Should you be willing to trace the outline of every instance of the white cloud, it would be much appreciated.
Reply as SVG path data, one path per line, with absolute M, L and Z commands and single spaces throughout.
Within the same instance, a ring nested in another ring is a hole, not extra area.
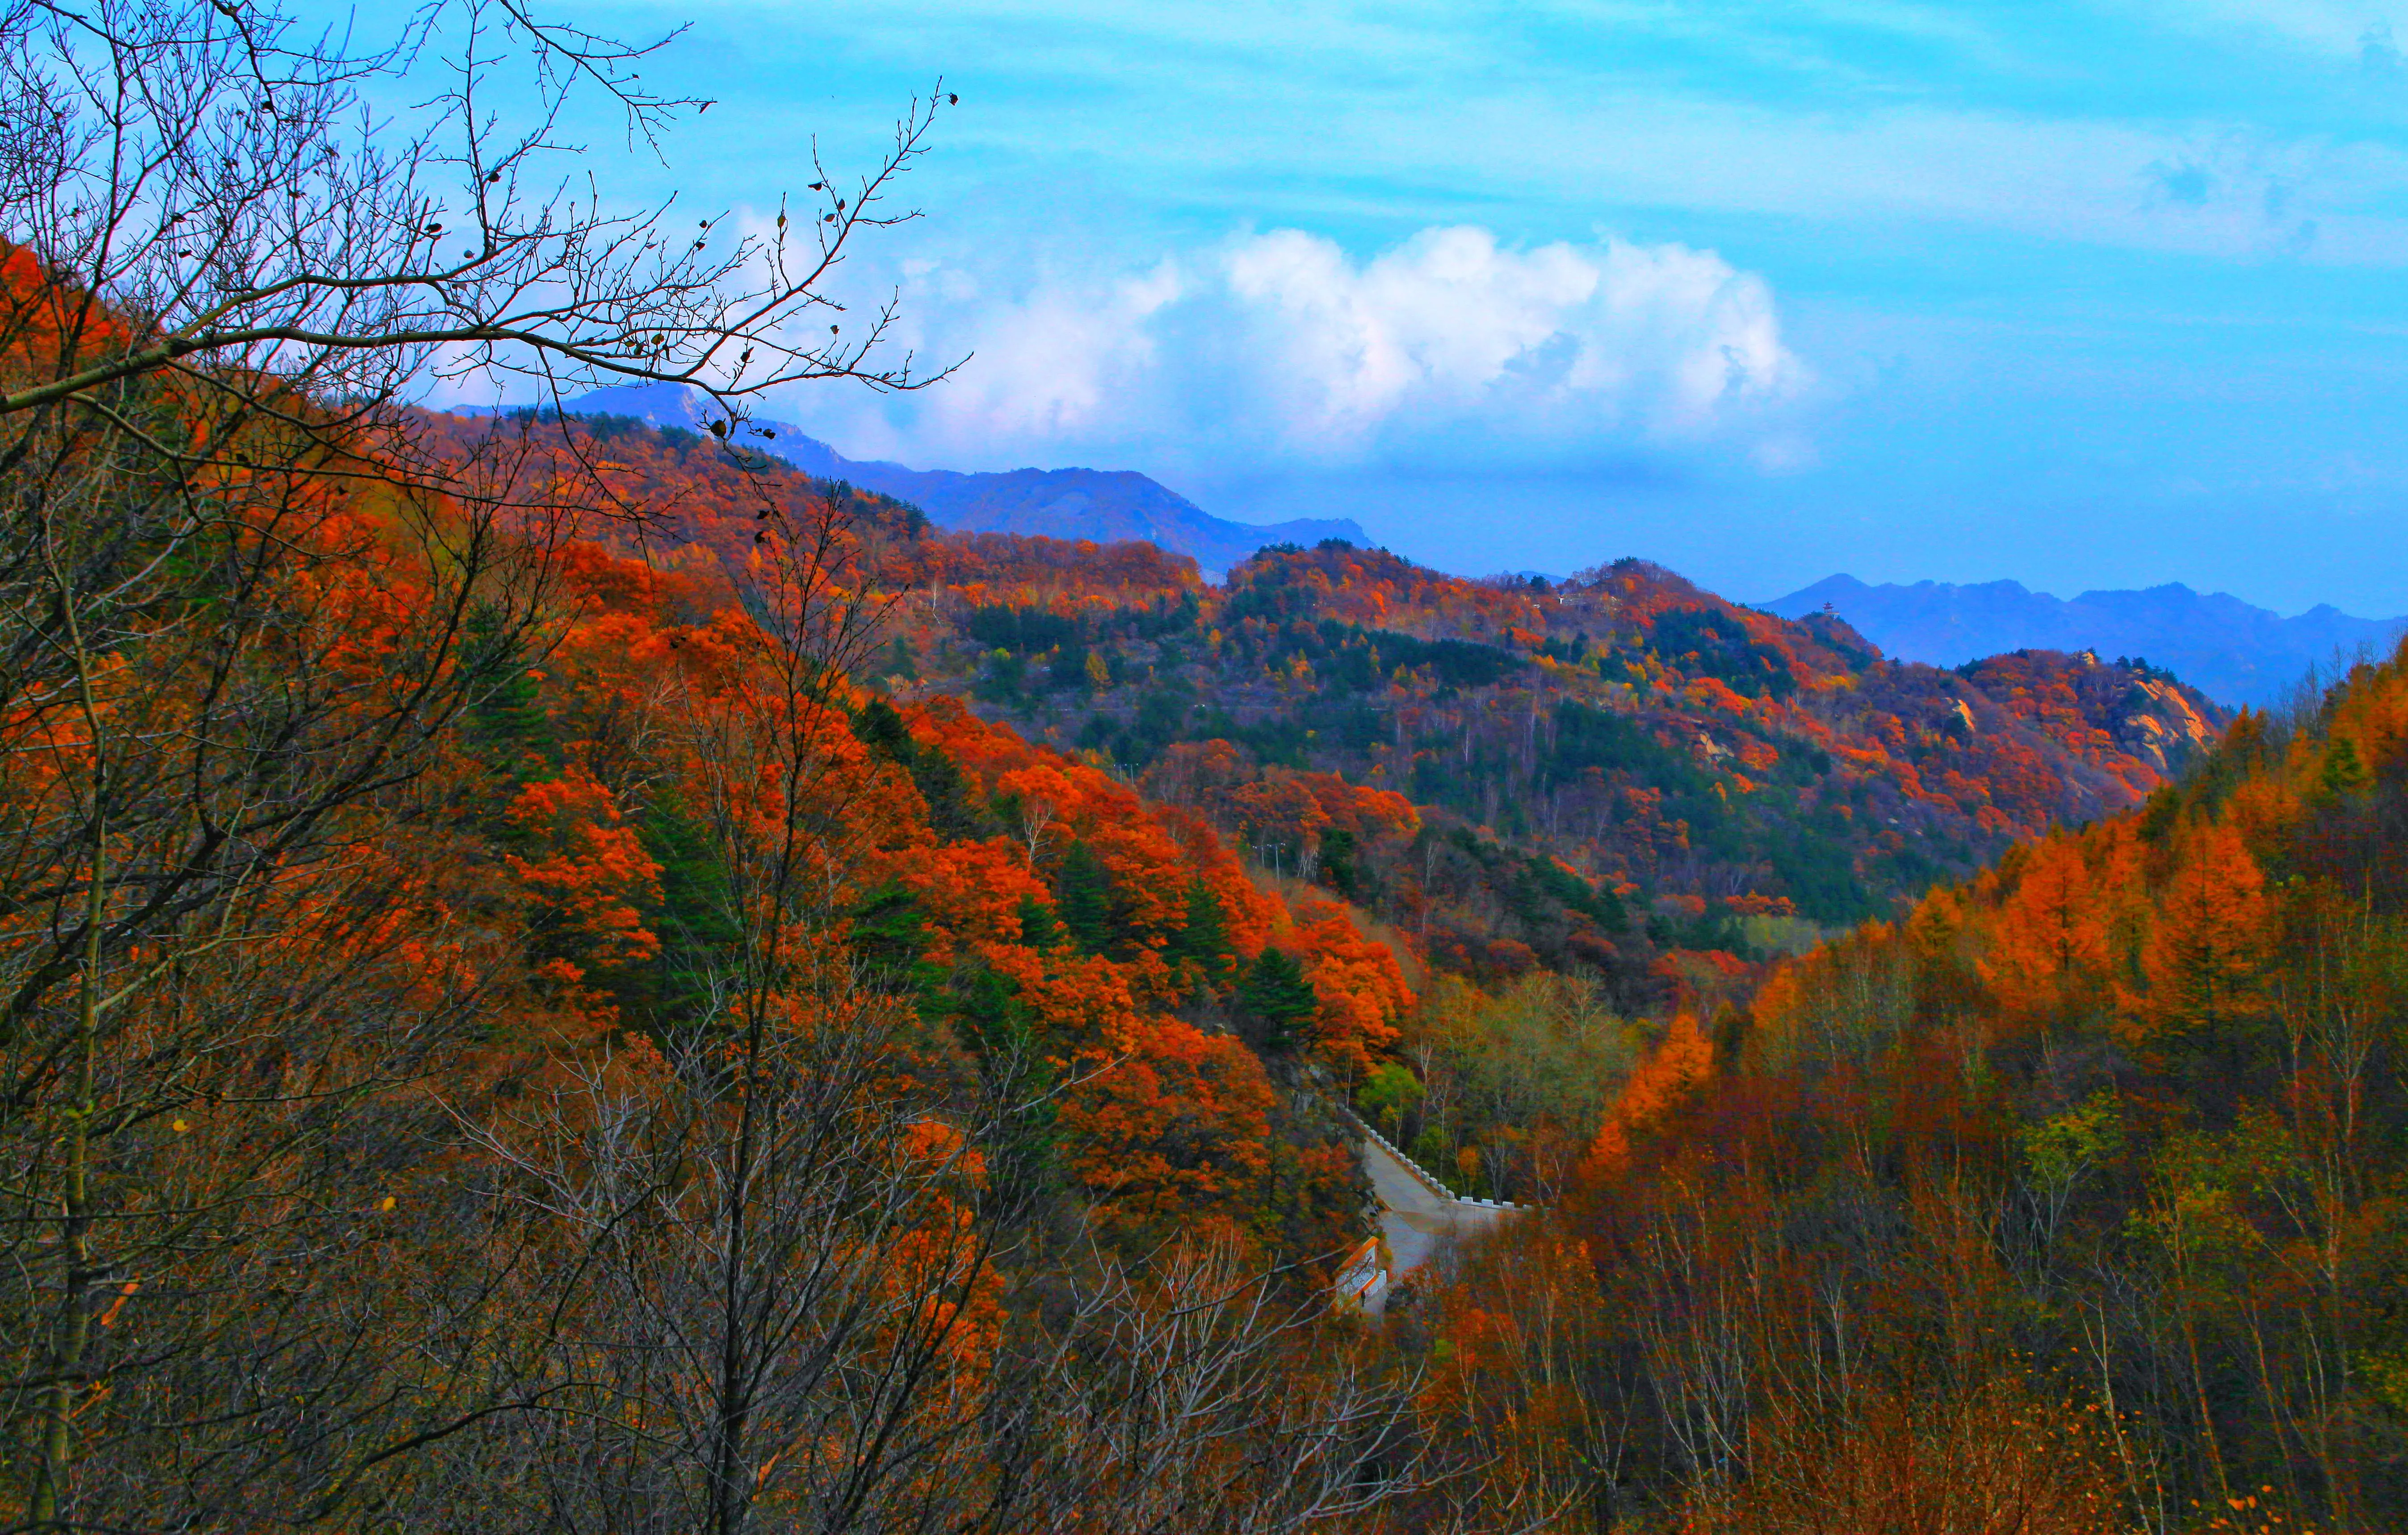
M 1182 296 L 1183 285 L 1176 264 L 1166 259 L 1150 272 L 1111 282 L 1096 293 L 1051 284 L 986 310 L 959 376 L 939 386 L 930 402 L 950 429 L 996 439 L 1037 442 L 1076 438 L 1108 425 L 1111 409 L 1159 362 L 1152 320 Z
M 1389 423 L 1540 415 L 1577 428 L 1610 428 L 1635 418 L 1655 433 L 1707 430 L 1728 407 L 1777 397 L 1790 389 L 1799 370 L 1781 345 L 1769 288 L 1713 255 L 1675 245 L 1644 248 L 1619 241 L 1584 250 L 1560 242 L 1523 253 L 1501 249 L 1487 230 L 1462 226 L 1426 230 L 1358 267 L 1331 241 L 1290 230 L 1240 241 L 1226 258 L 1229 295 L 1254 333 L 1261 388 L 1281 405 L 1287 434 L 1297 447 L 1343 448 L 1372 437 Z
M 1211 458 L 1233 451 L 1255 457 L 1330 464 L 1411 458 L 1438 440 L 1545 457 L 1633 441 L 1688 443 L 1756 428 L 1803 387 L 1804 368 L 1782 343 L 1775 302 L 1767 282 L 1706 251 L 1618 240 L 1511 250 L 1484 228 L 1433 227 L 1360 263 L 1329 239 L 1292 229 L 1248 235 L 1135 271 L 1024 279 L 1017 288 L 956 268 L 918 273 L 906 308 L 918 309 L 912 342 L 924 355 L 972 354 L 956 378 L 924 395 L 883 404 L 876 427 L 838 438 L 947 465 L 1066 461 L 1074 453 Z

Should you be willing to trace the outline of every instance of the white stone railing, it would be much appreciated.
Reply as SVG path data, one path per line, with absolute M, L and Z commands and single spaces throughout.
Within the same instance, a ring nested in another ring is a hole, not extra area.
M 1331 1098 L 1330 1105 L 1348 1124 L 1383 1149 L 1419 1182 L 1441 1198 L 1458 1205 L 1471 1208 L 1505 1212 L 1534 1212 L 1542 1207 L 1460 1196 L 1434 1176 L 1342 1102 Z

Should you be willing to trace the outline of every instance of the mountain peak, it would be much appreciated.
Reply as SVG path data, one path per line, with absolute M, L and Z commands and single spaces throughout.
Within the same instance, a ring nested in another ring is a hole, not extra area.
M 838 480 L 915 505 L 939 526 L 957 531 L 1001 532 L 1103 542 L 1140 539 L 1193 558 L 1215 580 L 1261 547 L 1284 542 L 1312 544 L 1331 537 L 1365 545 L 1369 539 L 1352 519 L 1304 519 L 1268 525 L 1241 524 L 1214 516 L 1140 471 L 1025 467 L 993 473 L 916 468 L 890 462 L 851 460 L 792 423 L 754 419 L 738 429 L 738 440 L 746 448 L 781 459 L 820 479 Z M 717 413 L 702 391 L 675 383 L 648 383 L 599 389 L 563 406 L 568 414 L 624 416 L 658 427 L 696 429 Z
M 626 417 L 656 427 L 700 428 L 708 419 L 721 415 L 707 394 L 694 386 L 666 381 L 607 386 L 563 404 L 565 413 L 586 416 L 606 415 Z

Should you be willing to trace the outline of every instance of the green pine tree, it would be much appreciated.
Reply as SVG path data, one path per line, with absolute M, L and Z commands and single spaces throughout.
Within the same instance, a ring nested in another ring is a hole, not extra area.
M 742 940 L 740 928 L 730 913 L 737 907 L 725 870 L 702 823 L 689 813 L 674 793 L 663 793 L 648 809 L 640 827 L 644 850 L 661 865 L 659 902 L 644 908 L 645 925 L 660 938 L 660 947 L 640 991 L 619 996 L 624 1018 L 667 1045 L 710 1018 L 715 1005 L 712 977 L 725 951 Z
M 466 647 L 473 660 L 467 660 L 496 678 L 494 684 L 473 700 L 464 722 L 464 733 L 484 761 L 513 786 L 557 778 L 561 757 L 561 738 L 543 705 L 542 687 L 528 665 L 516 664 L 521 649 L 511 638 L 497 632 L 492 614 L 481 609 L 468 617 Z
M 994 834 L 997 826 L 993 815 L 972 793 L 963 772 L 951 755 L 936 746 L 919 745 L 911 768 L 914 782 L 928 808 L 930 826 L 945 839 L 956 840 L 978 840 Z
M 1022 945 L 1041 951 L 1050 950 L 1061 942 L 1061 927 L 1055 917 L 1053 908 L 1035 897 L 1024 896 L 1019 902 L 1018 911 Z
M 1258 1040 L 1266 1048 L 1283 1049 L 1293 1047 L 1317 1011 L 1318 1002 L 1297 959 L 1281 951 L 1267 946 L 1250 968 L 1239 991 L 1239 1005 L 1254 1023 Z
M 1102 954 L 1115 938 L 1110 877 L 1084 841 L 1072 842 L 1056 871 L 1054 882 L 1056 911 L 1065 931 L 1083 952 Z
M 1236 953 L 1228 933 L 1225 910 L 1213 890 L 1199 877 L 1192 880 L 1185 897 L 1185 922 L 1166 945 L 1166 958 L 1175 965 L 1182 961 L 1192 961 L 1206 983 L 1216 989 L 1227 985 L 1234 966 Z
M 912 736 L 902 715 L 882 697 L 871 696 L 853 719 L 852 731 L 878 758 L 896 764 L 908 771 L 926 805 L 930 827 L 948 840 L 978 839 L 992 833 L 992 817 L 976 802 L 957 764 L 939 747 L 919 743 Z
M 888 880 L 866 894 L 851 911 L 850 946 L 876 982 L 895 987 L 924 979 L 914 973 L 921 968 L 925 943 L 923 917 L 915 897 L 896 881 Z
M 1358 879 L 1356 866 L 1357 840 L 1354 831 L 1340 826 L 1330 826 L 1322 832 L 1319 840 L 1319 867 L 1322 879 L 1331 888 L 1351 898 L 1358 894 Z
M 851 730 L 874 754 L 910 769 L 915 766 L 919 749 L 901 715 L 883 698 L 872 695 L 853 717 Z
M 2329 743 L 2321 771 L 2322 786 L 2328 794 L 2338 796 L 2350 793 L 2362 788 L 2372 782 L 2372 775 L 2361 761 L 2351 738 L 2335 735 Z
M 984 1133 L 991 1163 L 986 1197 L 1006 1217 L 1024 1216 L 1054 1186 L 1059 1137 L 1053 1099 L 1054 1073 L 1039 1044 L 1035 1020 L 1010 979 L 982 964 L 958 980 L 953 989 L 952 1011 L 958 1037 L 978 1061 L 988 1100 L 1002 1112 Z

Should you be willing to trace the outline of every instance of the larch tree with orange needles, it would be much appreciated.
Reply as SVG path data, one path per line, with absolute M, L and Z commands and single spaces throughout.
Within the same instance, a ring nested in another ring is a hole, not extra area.
M 2017 1017 L 2043 1025 L 2064 1022 L 2100 998 L 2110 976 L 2106 901 L 2096 887 L 2078 839 L 2058 836 L 2037 844 L 2015 886 L 1991 922 L 1989 952 L 1978 965 L 1978 973 L 1995 991 L 2002 1006 Z
M 2175 866 L 2157 901 L 2156 918 L 2141 954 L 2146 992 L 2136 1003 L 2144 1040 L 2211 1034 L 2260 1015 L 2265 1008 L 2264 969 L 2270 956 L 2273 909 L 2267 897 L 2264 874 L 2237 829 L 2220 824 L 2200 828 L 2178 849 Z
M 1631 1137 L 1661 1120 L 1710 1076 L 1713 1065 L 1713 1047 L 1692 1013 L 1677 1012 L 1661 1039 L 1627 1080 L 1620 1097 L 1592 1141 L 1582 1168 L 1584 1178 L 1608 1177 L 1628 1167 L 1632 1154 Z

